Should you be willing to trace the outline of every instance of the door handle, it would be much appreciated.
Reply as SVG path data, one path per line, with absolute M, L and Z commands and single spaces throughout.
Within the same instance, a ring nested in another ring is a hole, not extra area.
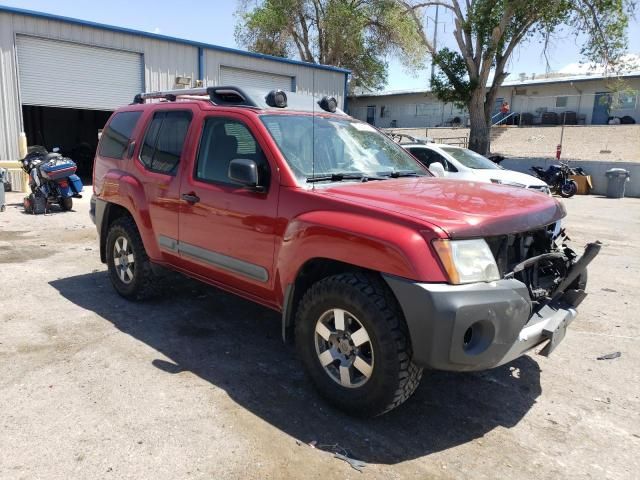
M 200 201 L 200 198 L 194 193 L 190 193 L 186 194 L 182 194 L 181 198 L 189 203 L 194 204 Z

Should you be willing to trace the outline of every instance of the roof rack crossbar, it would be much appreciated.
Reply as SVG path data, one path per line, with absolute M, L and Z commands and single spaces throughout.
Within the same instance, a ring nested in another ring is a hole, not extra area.
M 185 89 L 179 89 L 141 93 L 134 96 L 133 104 L 143 104 L 146 100 L 159 99 L 174 101 L 181 97 L 192 97 L 208 96 L 213 104 L 220 105 L 249 106 L 254 107 L 258 106 L 255 101 L 240 88 L 233 86 L 217 86 L 213 87 L 200 87 Z

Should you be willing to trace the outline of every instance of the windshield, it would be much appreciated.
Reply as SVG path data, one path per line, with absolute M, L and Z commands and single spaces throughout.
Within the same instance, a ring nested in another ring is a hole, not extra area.
M 413 175 L 428 175 L 425 171 L 410 154 L 368 124 L 345 118 L 293 115 L 262 115 L 261 119 L 273 138 L 297 177 L 305 182 L 322 180 L 333 181 L 371 177 L 381 177 Z
M 446 147 L 439 147 L 445 152 L 451 156 L 467 168 L 476 169 L 501 169 L 498 165 L 485 157 L 477 153 L 467 149 Z

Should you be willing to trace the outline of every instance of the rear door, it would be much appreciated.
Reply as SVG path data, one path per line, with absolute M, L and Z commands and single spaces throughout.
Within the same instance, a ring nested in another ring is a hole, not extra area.
M 136 176 L 142 184 L 148 204 L 149 214 L 155 236 L 162 248 L 164 239 L 178 239 L 180 199 L 181 165 L 193 152 L 193 143 L 198 139 L 192 128 L 193 112 L 189 105 L 177 105 L 152 111 L 146 118 L 146 127 L 140 141 L 140 145 L 136 148 L 137 153 L 134 168 L 139 172 Z M 176 256 L 171 248 L 162 250 L 164 256 Z
M 235 112 L 221 113 L 216 112 L 204 117 L 198 127 L 200 133 L 199 146 L 192 169 L 186 170 L 181 183 L 182 203 L 179 225 L 179 243 L 177 247 L 183 263 L 189 270 L 214 282 L 264 298 L 269 296 L 273 282 L 271 275 L 273 263 L 278 193 L 275 168 L 264 141 L 252 126 L 253 119 Z M 230 161 L 239 158 L 254 160 L 258 165 L 260 185 L 266 187 L 266 192 L 257 192 L 246 189 L 228 179 L 228 169 Z

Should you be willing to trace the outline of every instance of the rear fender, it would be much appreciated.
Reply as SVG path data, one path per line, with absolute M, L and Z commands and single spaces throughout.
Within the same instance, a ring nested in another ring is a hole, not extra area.
M 129 212 L 136 224 L 148 256 L 152 260 L 159 261 L 161 257 L 160 249 L 153 232 L 148 203 L 142 183 L 134 177 L 123 171 L 112 170 L 103 177 L 102 190 L 98 198 L 108 204 L 105 210 L 101 236 L 101 244 L 106 238 L 106 234 L 108 230 L 109 204 L 121 206 Z
M 57 184 L 57 188 L 61 197 L 66 198 L 71 197 L 75 194 L 74 193 L 69 183 L 68 181 L 66 187 L 59 183 Z

